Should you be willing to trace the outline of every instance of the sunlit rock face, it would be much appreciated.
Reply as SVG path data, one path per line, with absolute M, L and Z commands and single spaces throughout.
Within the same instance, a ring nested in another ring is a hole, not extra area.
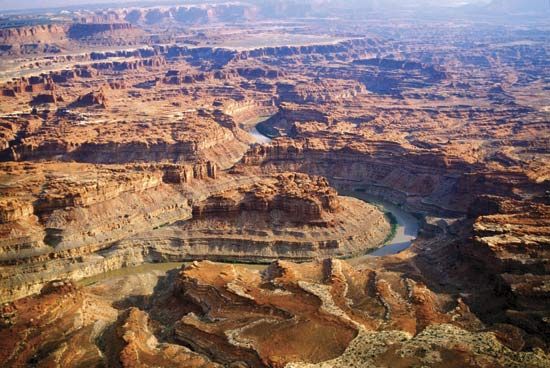
M 232 366 L 255 367 L 346 367 L 352 364 L 360 367 L 383 366 L 389 362 L 393 364 L 434 364 L 449 360 L 456 364 L 468 364 L 474 360 L 479 367 L 509 366 L 544 367 L 550 360 L 540 348 L 527 352 L 518 351 L 523 340 L 517 329 L 510 325 L 498 325 L 488 331 L 460 298 L 451 301 L 448 294 L 434 292 L 416 276 L 364 267 L 356 269 L 344 261 L 327 260 L 304 264 L 276 261 L 262 271 L 234 265 L 198 262 L 165 275 L 164 271 L 141 271 L 137 274 L 117 275 L 80 289 L 69 281 L 55 281 L 45 287 L 39 297 L 23 298 L 2 308 L 4 326 L 0 331 L 3 361 L 15 365 L 29 363 L 46 364 L 59 358 L 71 366 L 81 364 L 156 367 L 213 367 Z
M 253 1 L 244 3 L 70 8 L 66 11 L 7 13 L 0 21 L 0 356 L 5 366 L 212 367 L 549 367 L 549 285 L 550 201 L 548 45 L 544 2 L 495 1 L 483 4 L 322 1 Z

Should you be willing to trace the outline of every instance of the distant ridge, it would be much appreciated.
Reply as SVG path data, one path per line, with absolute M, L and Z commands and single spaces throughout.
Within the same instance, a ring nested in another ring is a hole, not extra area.
M 492 11 L 500 13 L 530 13 L 534 12 L 541 13 L 550 13 L 550 0 L 493 0 L 491 3 L 485 6 L 486 10 Z

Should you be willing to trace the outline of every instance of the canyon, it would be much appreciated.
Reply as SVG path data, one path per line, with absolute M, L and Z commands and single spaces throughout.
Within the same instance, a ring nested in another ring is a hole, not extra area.
M 99 9 L 73 7 L 54 16 L 19 13 L 9 15 L 0 29 L 0 357 L 5 367 L 414 367 L 546 367 L 550 365 L 550 122 L 548 25 L 533 15 L 522 27 L 454 18 L 440 22 L 406 12 L 387 21 L 374 11 L 370 20 L 348 15 L 355 9 L 333 2 L 324 10 L 307 1 L 302 9 L 287 2 L 249 2 L 180 6 L 121 6 Z

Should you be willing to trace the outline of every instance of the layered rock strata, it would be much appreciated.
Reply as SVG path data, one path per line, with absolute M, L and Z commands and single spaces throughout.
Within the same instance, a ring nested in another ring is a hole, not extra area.
M 210 259 L 229 261 L 265 262 L 275 259 L 305 260 L 325 256 L 347 257 L 364 253 L 382 245 L 390 232 L 390 222 L 377 208 L 360 200 L 338 196 L 323 178 L 311 178 L 302 174 L 282 174 L 230 190 L 214 193 L 204 200 L 193 204 L 193 220 L 162 227 L 153 231 L 143 232 L 117 243 L 117 248 L 126 249 L 142 246 L 167 255 L 182 254 L 185 259 L 202 259 L 206 253 Z
M 492 196 L 481 198 L 472 209 L 478 215 L 473 226 L 474 232 L 473 242 L 464 247 L 463 252 L 471 262 L 478 264 L 496 276 L 495 288 L 498 294 L 507 296 L 508 303 L 500 310 L 492 310 L 494 320 L 508 320 L 529 333 L 544 336 L 550 332 L 547 321 L 550 316 L 546 308 L 550 300 L 548 286 L 550 279 L 548 262 L 550 258 L 548 247 L 550 243 L 550 209 L 547 204 L 511 200 Z
M 427 151 L 408 151 L 398 143 L 387 141 L 364 141 L 360 143 L 353 139 L 331 139 L 327 141 L 323 139 L 315 138 L 304 140 L 294 140 L 280 138 L 267 145 L 254 147 L 244 156 L 242 163 L 247 166 L 258 167 L 262 172 L 285 171 L 299 171 L 327 177 L 334 184 L 349 188 L 361 188 L 369 193 L 401 205 L 413 211 L 451 215 L 459 215 L 467 211 L 469 199 L 457 192 L 458 180 L 465 170 L 470 170 L 459 157 L 446 157 L 439 153 Z
M 59 277 L 77 279 L 147 261 L 179 261 L 203 258 L 263 262 L 278 258 L 305 260 L 327 255 L 346 256 L 362 253 L 382 245 L 390 230 L 390 223 L 377 208 L 358 200 L 338 196 L 325 179 L 299 174 L 283 174 L 261 179 L 233 174 L 219 174 L 214 163 L 206 162 L 202 164 L 112 167 L 93 167 L 75 164 L 64 167 L 52 163 L 45 167 L 34 165 L 32 171 L 12 173 L 12 180 L 19 185 L 36 187 L 35 197 L 5 201 L 2 214 L 3 222 L 0 226 L 7 235 L 1 242 L 2 299 L 9 300 L 39 291 L 44 284 Z M 15 186 L 5 192 L 20 190 Z
M 489 367 L 502 365 L 507 366 L 541 367 L 548 363 L 548 356 L 540 352 L 518 353 L 503 345 L 493 333 L 485 332 L 460 299 L 445 307 L 440 298 L 420 282 L 405 278 L 399 279 L 368 269 L 357 271 L 341 261 L 329 260 L 323 262 L 298 266 L 284 262 L 277 262 L 261 273 L 230 265 L 222 266 L 206 262 L 193 265 L 182 271 L 176 287 L 178 297 L 197 306 L 200 311 L 185 315 L 175 327 L 175 339 L 226 364 L 243 360 L 250 366 L 289 367 L 370 367 L 385 364 L 434 364 L 445 353 L 454 363 L 468 365 L 473 358 L 476 366 Z M 423 355 L 418 352 L 428 346 L 430 354 Z
M 0 301 L 16 301 L 2 306 L 1 360 L 11 366 L 41 365 L 302 367 L 321 366 L 431 366 L 546 367 L 548 363 L 548 203 L 549 163 L 548 38 L 543 27 L 481 24 L 453 25 L 370 18 L 363 22 L 356 13 L 336 18 L 326 6 L 322 19 L 305 18 L 313 9 L 277 1 L 278 6 L 233 4 L 74 11 L 58 14 L 53 26 L 41 26 L 42 18 L 8 15 L 7 21 L 32 26 L 0 29 L 0 259 Z M 323 256 L 346 257 L 377 247 L 390 228 L 381 212 L 362 202 L 338 196 L 328 183 L 343 191 L 378 196 L 421 217 L 419 235 L 409 248 L 395 255 L 354 257 L 349 264 L 331 260 L 309 264 L 275 263 L 262 274 L 225 264 L 197 263 L 183 271 L 172 290 L 174 272 L 155 282 L 148 273 L 116 278 L 143 263 L 204 259 L 261 262 L 282 258 L 303 261 Z M 92 288 L 79 290 L 64 279 L 80 280 L 114 270 Z M 239 23 L 247 19 L 291 13 L 305 16 L 283 22 Z M 269 115 L 257 129 L 275 140 L 259 146 L 247 131 Z M 224 26 L 207 23 L 230 20 L 240 22 Z
M 0 329 L 2 360 L 12 365 L 45 364 L 61 360 L 69 367 L 80 364 L 155 367 L 212 367 L 229 366 L 252 367 L 382 367 L 387 365 L 438 364 L 448 361 L 464 366 L 491 367 L 546 367 L 550 357 L 539 349 L 522 353 L 513 339 L 506 338 L 516 333 L 510 325 L 488 330 L 470 311 L 462 299 L 431 291 L 418 277 L 364 267 L 359 271 L 343 261 L 326 260 L 302 265 L 279 261 L 260 271 L 232 265 L 196 262 L 176 272 L 145 271 L 104 280 L 83 288 L 61 279 L 46 286 L 39 298 L 28 297 L 3 306 L 0 317 L 4 328 Z

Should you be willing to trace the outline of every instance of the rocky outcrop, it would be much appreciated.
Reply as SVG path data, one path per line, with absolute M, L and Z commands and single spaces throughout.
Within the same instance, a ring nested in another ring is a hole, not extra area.
M 15 97 L 21 94 L 55 90 L 57 84 L 64 84 L 73 82 L 77 78 L 89 78 L 93 76 L 93 70 L 91 73 L 90 69 L 75 66 L 75 68 L 56 71 L 52 71 L 48 73 L 44 73 L 37 76 L 28 77 L 21 77 L 5 83 L 2 88 L 3 95 L 9 97 Z
M 49 93 L 51 94 L 39 94 L 32 98 L 31 105 L 53 104 L 57 104 L 58 97 L 53 93 Z
M 368 268 L 358 272 L 342 261 L 328 260 L 300 266 L 286 262 L 275 262 L 261 274 L 238 266 L 213 264 L 208 262 L 195 263 L 182 271 L 176 285 L 176 294 L 183 302 L 195 305 L 194 313 L 187 314 L 176 324 L 175 339 L 225 364 L 240 360 L 254 366 L 297 367 L 347 367 L 351 365 L 362 367 L 378 366 L 389 361 L 395 364 L 428 364 L 431 358 L 418 352 L 428 345 L 431 352 L 445 352 L 452 355 L 453 362 L 465 362 L 472 357 L 486 367 L 504 364 L 529 367 L 541 367 L 548 362 L 549 357 L 540 351 L 517 353 L 502 345 L 493 334 L 475 328 L 476 321 L 459 298 L 453 309 L 445 309 L 439 304 L 440 296 L 430 291 L 422 283 L 405 278 L 399 282 Z
M 14 45 L 12 44 L 31 43 L 42 42 L 49 43 L 61 40 L 65 38 L 67 29 L 66 26 L 60 25 L 53 24 L 49 25 L 41 25 L 10 28 L 4 28 L 0 30 L 0 43 Z
M 248 128 L 257 124 L 258 117 L 266 117 L 274 114 L 277 110 L 272 99 L 263 100 L 254 100 L 232 101 L 227 101 L 221 102 L 222 106 L 220 107 L 223 111 L 223 113 L 229 116 L 238 124 L 240 124 Z
M 238 75 L 247 79 L 258 79 L 260 78 L 275 79 L 283 76 L 283 73 L 276 69 L 252 68 L 237 68 L 236 71 Z
M 36 252 L 47 252 L 48 248 L 43 241 L 45 234 L 44 228 L 40 225 L 38 217 L 35 214 L 35 210 L 31 201 L 27 198 L 9 197 L 4 197 L 0 202 L 0 260 L 7 254 L 17 254 L 24 257 L 25 254 Z
M 204 196 L 200 194 L 193 199 L 193 217 L 190 221 L 174 223 L 152 231 L 142 232 L 117 243 L 116 247 L 122 249 L 145 247 L 151 252 L 181 259 L 201 259 L 207 253 L 209 259 L 246 261 L 263 263 L 275 259 L 307 260 L 321 256 L 331 255 L 341 257 L 362 254 L 382 245 L 390 230 L 390 223 L 377 208 L 359 200 L 345 197 L 339 197 L 323 178 L 310 177 L 306 175 L 286 173 L 256 180 L 237 176 L 231 189 L 218 190 L 222 182 L 213 183 L 212 191 Z
M 6 328 L 0 329 L 0 358 L 9 365 L 23 365 L 30 360 L 42 364 L 58 359 L 67 363 L 114 364 L 126 367 L 209 367 L 232 366 L 283 367 L 348 367 L 353 364 L 358 367 L 382 366 L 389 361 L 393 364 L 431 364 L 440 354 L 463 366 L 474 359 L 480 367 L 511 366 L 540 368 L 547 365 L 549 356 L 539 349 L 527 352 L 514 351 L 514 341 L 505 337 L 512 336 L 522 339 L 510 326 L 487 332 L 459 297 L 449 302 L 447 295 L 430 291 L 425 284 L 403 275 L 382 272 L 368 267 L 358 271 L 342 261 L 325 260 L 301 265 L 281 261 L 275 262 L 261 272 L 241 266 L 199 262 L 169 273 L 143 270 L 106 280 L 96 279 L 91 286 L 81 287 L 62 279 L 49 283 L 38 297 L 26 298 L 1 306 L 0 320 Z
M 306 260 L 323 255 L 347 256 L 365 252 L 381 245 L 391 229 L 389 222 L 378 209 L 359 200 L 339 197 L 323 178 L 312 178 L 303 174 L 283 174 L 261 179 L 237 175 L 220 174 L 214 162 L 205 162 L 192 165 L 141 165 L 122 167 L 98 167 L 75 164 L 30 165 L 27 171 L 11 173 L 13 182 L 24 183 L 31 197 L 21 200 L 5 201 L 0 230 L 7 235 L 0 244 L 0 259 L 3 275 L 1 299 L 8 300 L 36 292 L 46 283 L 59 276 L 76 279 L 150 260 L 193 260 L 207 255 L 211 259 L 246 259 L 264 262 L 278 258 Z M 8 192 L 22 190 L 8 187 Z M 44 266 L 48 271 L 39 271 Z
M 70 281 L 61 278 L 47 284 L 41 291 L 39 296 L 24 298 L 13 303 L 3 304 L 0 310 L 0 358 L 4 364 L 11 366 L 24 366 L 30 364 L 56 364 L 60 361 L 69 366 L 84 364 L 94 366 L 106 364 L 127 367 L 144 366 L 157 367 L 189 366 L 218 367 L 206 358 L 190 351 L 185 347 L 174 344 L 169 344 L 159 335 L 155 320 L 136 308 L 119 310 L 125 299 L 137 294 L 152 295 L 156 286 L 164 273 L 152 271 L 150 274 L 137 276 L 122 280 L 118 285 L 98 283 L 98 287 L 84 288 Z
M 3 95 L 9 97 L 15 97 L 19 94 L 26 93 L 33 93 L 49 91 L 55 91 L 55 81 L 53 75 L 42 74 L 38 76 L 26 77 L 19 78 L 8 82 L 3 86 Z M 48 98 L 39 96 L 47 96 L 53 94 L 44 94 L 33 97 L 35 100 L 46 99 Z
M 127 368 L 139 366 L 140 367 L 167 367 L 182 366 L 193 367 L 198 366 L 206 368 L 220 368 L 220 365 L 209 361 L 209 359 L 199 354 L 195 353 L 184 347 L 173 344 L 160 343 L 154 334 L 148 314 L 136 308 L 131 308 L 125 313 L 123 321 L 117 328 L 116 334 L 118 338 L 122 340 L 123 347 L 120 353 L 120 362 L 121 366 Z
M 41 24 L 26 26 L 7 27 L 0 30 L 0 46 L 8 46 L 8 53 L 13 54 L 26 54 L 40 52 L 59 54 L 61 51 L 60 47 L 67 47 L 73 42 L 101 42 L 105 44 L 127 43 L 140 39 L 143 35 L 142 31 L 128 23 L 114 22 L 112 20 L 100 23 L 80 23 L 72 21 L 66 22 L 59 20 L 50 24 Z
M 37 261 L 48 259 L 58 251 L 60 256 L 69 249 L 83 247 L 82 252 L 92 252 L 133 231 L 132 227 L 139 226 L 153 227 L 183 219 L 191 215 L 191 209 L 184 197 L 163 184 L 161 171 L 152 173 L 131 171 L 127 173 L 110 169 L 100 170 L 83 166 L 75 166 L 60 170 L 52 164 L 45 167 L 36 166 L 27 172 L 11 174 L 24 182 L 27 195 L 22 198 L 6 198 L 3 204 L 1 231 L 7 235 L 1 241 L 2 250 L 0 258 L 5 263 L 16 263 L 20 260 Z M 90 181 L 76 180 L 75 171 L 81 170 L 88 173 Z M 73 176 L 63 177 L 63 172 L 68 172 Z M 8 195 L 12 189 L 8 188 Z
M 161 183 L 161 177 L 160 173 L 144 173 L 134 172 L 126 173 L 113 171 L 114 177 L 110 178 L 105 177 L 105 172 L 97 174 L 97 179 L 86 182 L 80 182 L 73 179 L 75 178 L 64 179 L 48 178 L 49 180 L 45 183 L 43 192 L 39 194 L 39 199 L 36 205 L 39 210 L 43 211 L 69 207 L 85 207 L 108 200 L 115 198 L 124 193 L 134 193 L 143 192 L 158 187 Z
M 218 167 L 215 162 L 208 161 L 204 163 L 198 163 L 194 165 L 169 165 L 161 166 L 164 172 L 163 177 L 163 182 L 174 184 L 189 184 L 194 180 L 203 180 L 209 178 L 216 179 L 218 175 Z
M 112 71 L 119 72 L 124 71 L 139 70 L 143 68 L 150 67 L 159 67 L 167 63 L 163 57 L 154 57 L 152 58 L 144 58 L 136 60 L 120 61 L 110 61 L 91 63 L 91 68 L 101 71 Z
M 260 183 L 254 186 L 250 191 L 226 192 L 210 198 L 194 207 L 194 213 L 198 216 L 204 216 L 214 213 L 239 213 L 243 211 L 255 211 L 266 212 L 280 210 L 286 213 L 288 221 L 298 221 L 302 224 L 313 224 L 317 221 L 322 219 L 324 212 L 334 213 L 339 210 L 336 190 L 329 187 L 328 182 L 323 178 L 310 178 L 306 175 L 285 173 L 276 177 L 276 181 L 272 183 Z
M 81 96 L 70 105 L 68 106 L 73 107 L 82 107 L 97 106 L 105 109 L 108 105 L 107 98 L 105 94 L 105 91 L 101 89 L 97 92 L 93 91 Z
M 312 122 L 328 124 L 331 122 L 329 114 L 318 110 L 311 105 L 300 105 L 287 102 L 282 102 L 278 104 L 279 108 L 278 112 L 269 119 L 259 124 L 259 128 L 267 135 L 272 137 L 292 135 L 296 132 L 296 123 Z
M 548 267 L 550 236 L 550 206 L 543 204 L 536 204 L 523 201 L 516 201 L 494 196 L 486 196 L 480 198 L 472 207 L 473 214 L 478 215 L 475 222 L 473 242 L 466 244 L 462 250 L 463 254 L 496 277 L 495 287 L 497 294 L 506 296 L 507 304 L 503 309 L 490 311 L 493 319 L 508 320 L 530 333 L 541 337 L 549 334 L 548 325 L 545 321 L 546 315 L 546 306 L 550 303 L 548 285 L 550 278 L 550 271 Z
M 166 162 L 182 163 L 187 162 L 210 161 L 215 162 L 219 167 L 226 168 L 238 161 L 247 148 L 243 131 L 238 128 L 235 123 L 213 113 L 202 110 L 186 114 L 185 119 L 160 119 L 147 124 L 139 121 L 125 122 L 122 126 L 117 121 L 76 125 L 70 122 L 71 114 L 63 114 L 55 116 L 47 116 L 43 126 L 36 134 L 31 134 L 13 143 L 5 154 L 12 160 L 18 161 L 48 159 L 63 157 L 68 160 L 97 163 Z M 91 102 L 106 104 L 104 93 L 93 93 L 73 104 L 70 108 L 84 105 Z M 87 117 L 75 116 L 86 122 Z M 107 102 L 110 108 L 111 103 Z
M 276 87 L 276 91 L 278 95 L 278 101 L 281 105 L 285 103 L 308 104 L 310 103 L 315 104 L 336 102 L 342 100 L 351 99 L 361 93 L 365 93 L 365 88 L 359 82 L 353 81 L 349 81 L 345 82 L 332 80 L 320 80 L 315 83 L 299 83 L 295 84 L 287 83 L 277 83 Z
M 33 359 L 38 350 L 48 350 L 52 355 L 47 359 L 53 362 L 56 355 L 68 364 L 72 361 L 84 361 L 94 365 L 102 361 L 95 345 L 90 341 L 86 341 L 86 336 L 89 336 L 91 330 L 86 315 L 88 313 L 94 313 L 99 320 L 107 321 L 116 317 L 116 312 L 107 305 L 103 305 L 86 306 L 85 297 L 82 293 L 76 290 L 74 284 L 60 279 L 46 287 L 40 299 L 26 299 L 3 308 L 2 315 L 12 328 L 0 328 L 0 334 L 2 338 L 0 357 L 5 364 L 12 366 L 25 366 Z M 73 335 L 76 339 L 69 344 L 58 344 L 53 342 L 61 340 L 65 334 Z M 75 323 L 74 316 L 80 313 L 84 317 Z M 21 324 L 23 320 L 32 321 L 31 323 Z M 47 329 L 42 328 L 47 325 L 51 327 Z M 7 311 L 11 308 L 11 313 Z
M 362 145 L 353 140 L 330 140 L 330 146 L 321 140 L 311 139 L 300 141 L 280 138 L 270 144 L 252 148 L 243 158 L 242 163 L 248 166 L 257 166 L 265 172 L 294 170 L 327 177 L 332 183 L 343 186 L 361 188 L 372 194 L 382 197 L 416 211 L 454 214 L 467 211 L 467 206 L 459 205 L 461 200 L 447 196 L 439 197 L 441 193 L 446 193 L 456 186 L 456 179 L 449 172 L 464 172 L 465 166 L 459 158 L 449 157 L 433 152 L 410 152 L 396 142 L 364 141 Z
M 0 258 L 2 278 L 1 300 L 9 300 L 37 292 L 45 284 L 64 275 L 76 279 L 117 268 L 129 263 L 142 263 L 145 257 L 134 254 L 120 254 L 113 257 L 99 256 L 100 251 L 110 248 L 114 242 L 136 233 L 190 218 L 193 213 L 185 194 L 162 182 L 162 171 L 149 172 L 134 168 L 98 168 L 91 166 L 66 164 L 62 168 L 49 164 L 44 167 L 37 165 L 30 166 L 27 172 L 14 172 L 9 177 L 18 177 L 18 183 L 25 183 L 23 188 L 4 188 L 8 191 L 26 190 L 26 198 L 5 200 L 2 212 L 3 221 L 0 225 Z
M 27 203 L 21 200 L 13 198 L 2 198 L 0 201 L 0 223 L 4 223 L 14 222 L 18 220 L 27 218 L 33 215 L 33 207 L 31 203 Z

